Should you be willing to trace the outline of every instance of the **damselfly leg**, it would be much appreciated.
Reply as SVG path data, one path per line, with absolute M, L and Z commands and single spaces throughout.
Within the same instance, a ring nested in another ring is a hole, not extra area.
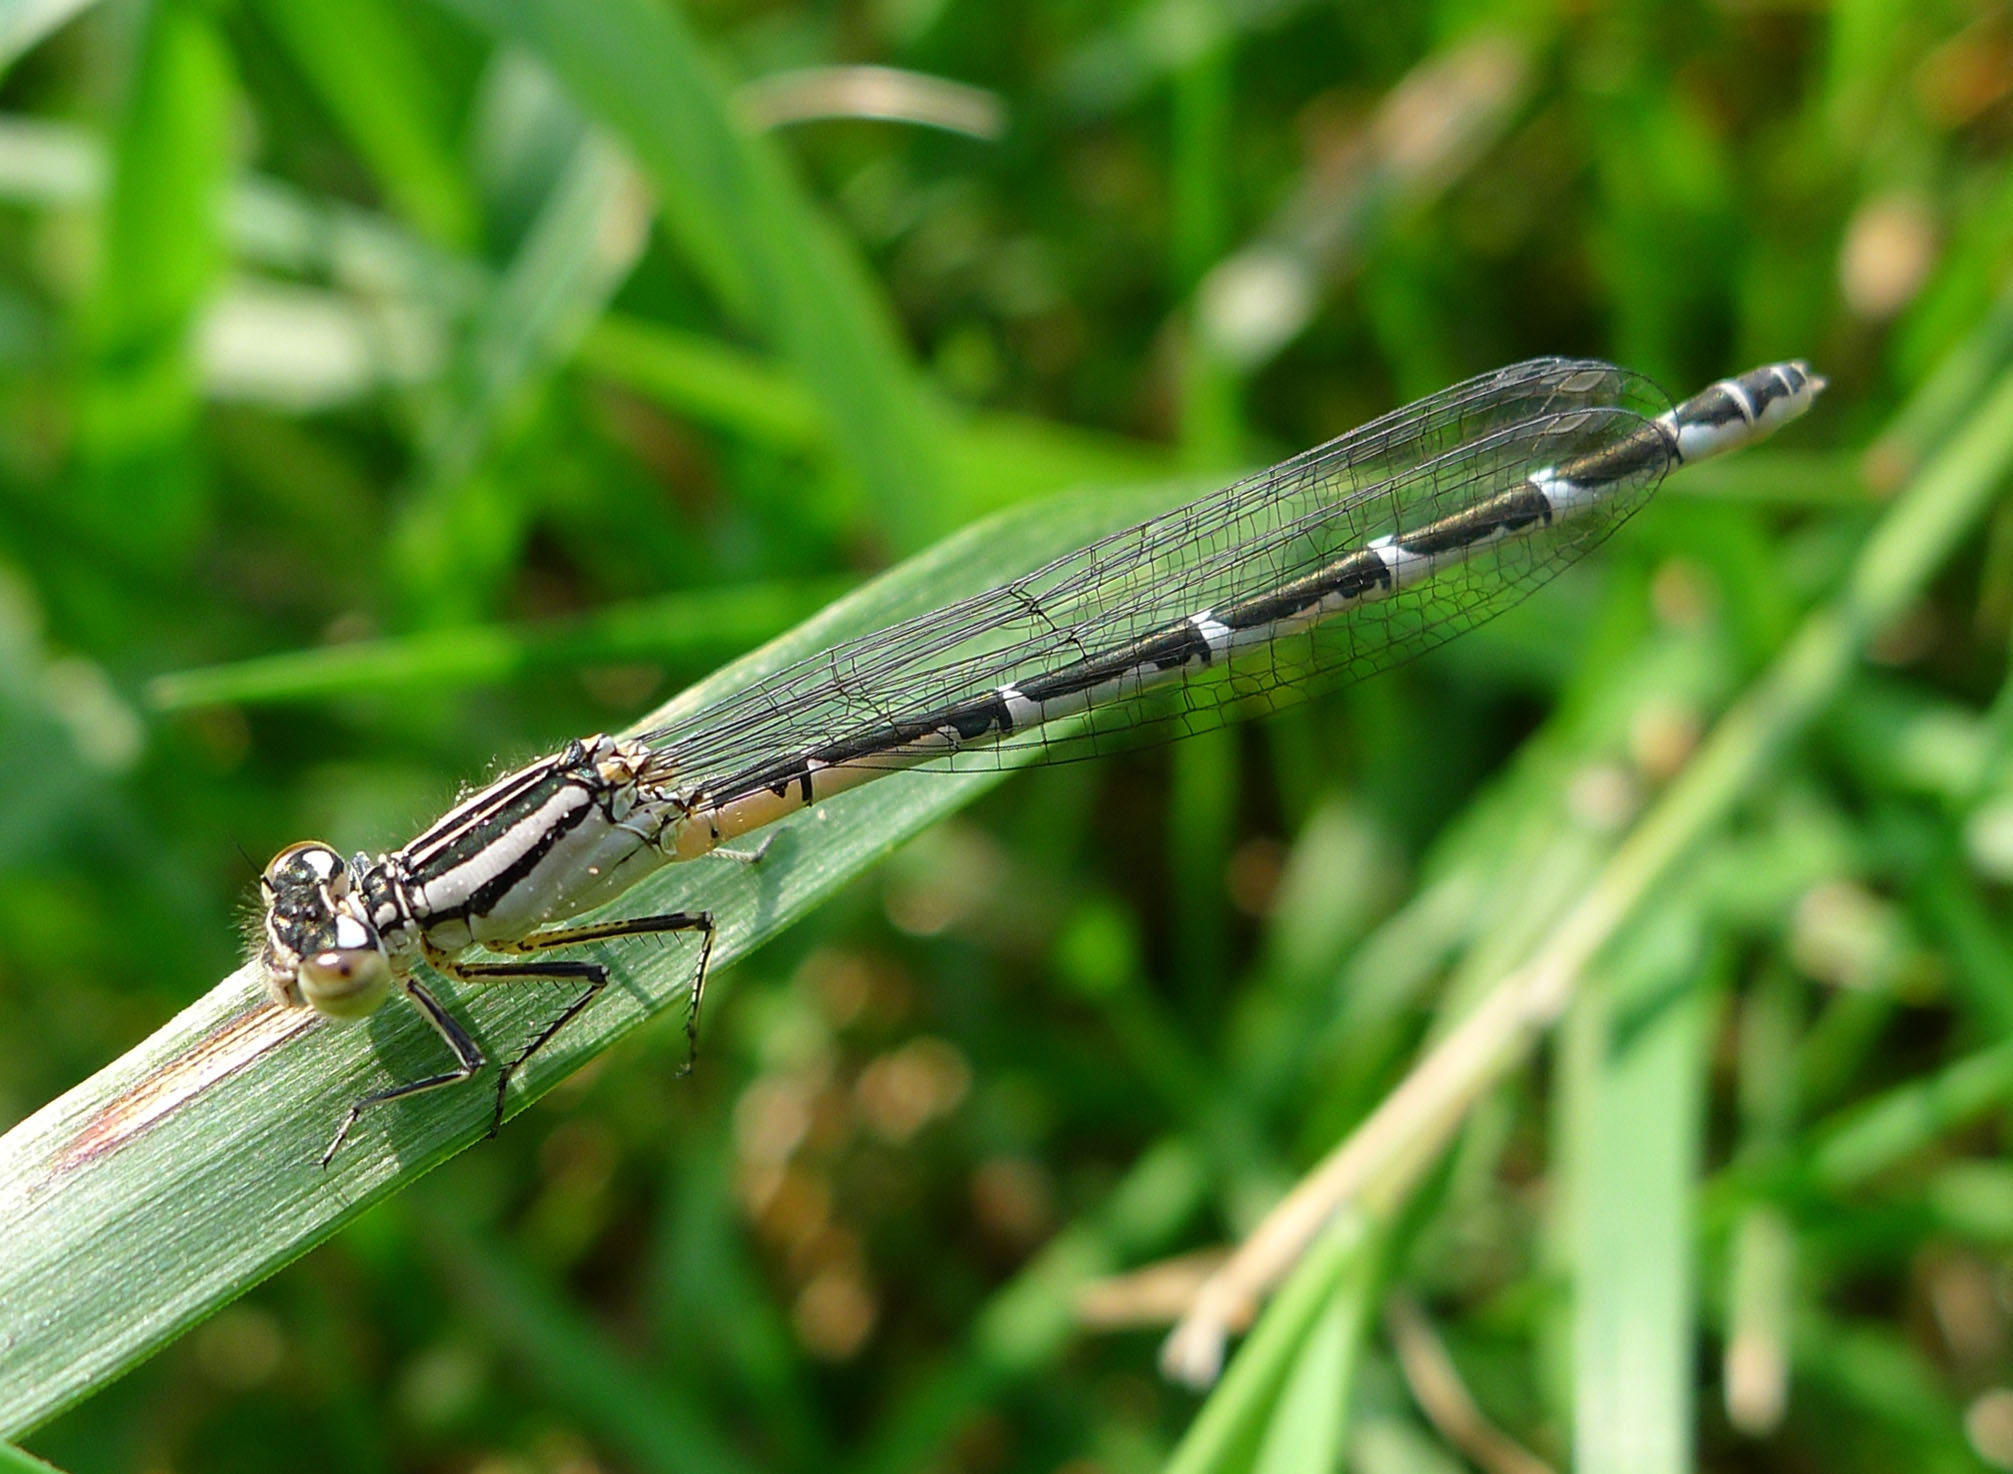
M 680 1074 L 689 1073 L 696 1061 L 700 1013 L 716 928 L 711 912 L 673 912 L 545 932 L 512 942 L 494 942 L 495 949 L 523 954 L 632 936 L 696 931 L 702 934 L 700 957 L 688 998 L 686 1017 L 688 1059 Z M 491 1129 L 492 1136 L 501 1120 L 503 1096 L 509 1077 L 587 1005 L 609 979 L 606 969 L 599 964 L 581 964 L 597 976 L 572 972 L 573 964 L 556 962 L 541 964 L 487 964 L 461 965 L 462 973 L 488 977 L 560 977 L 559 968 L 567 968 L 565 976 L 581 976 L 589 986 L 503 1070 L 499 1081 L 497 1114 Z
M 557 958 L 528 962 L 465 962 L 440 955 L 430 959 L 437 969 L 466 982 L 531 981 L 580 982 L 584 989 L 498 1072 L 489 1137 L 498 1133 L 506 1110 L 508 1085 L 516 1073 L 592 1002 L 611 980 L 607 967 L 599 962 Z M 701 948 L 687 1007 L 688 1058 L 680 1074 L 690 1073 L 696 1060 L 699 1016 L 716 928 L 710 912 L 672 912 L 550 931 L 492 944 L 495 950 L 525 955 L 631 936 L 700 932 Z M 352 1104 L 320 1160 L 325 1169 L 363 1112 L 370 1107 L 468 1080 L 483 1068 L 488 1058 L 465 1027 L 415 978 L 402 979 L 404 991 L 457 1057 L 454 1069 L 367 1094 Z
M 325 1170 L 366 1108 L 469 1080 L 483 1067 L 487 1058 L 473 1038 L 419 980 L 407 976 L 400 984 L 406 995 L 455 1054 L 457 1062 L 455 1069 L 367 1094 L 352 1104 L 320 1158 L 320 1164 Z

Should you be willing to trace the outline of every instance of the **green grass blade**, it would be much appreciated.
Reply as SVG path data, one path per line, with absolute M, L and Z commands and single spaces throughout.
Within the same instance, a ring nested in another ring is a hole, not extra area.
M 1163 1474 L 1208 1474 L 1249 1468 L 1283 1411 L 1287 1421 L 1281 1439 L 1290 1438 L 1300 1425 L 1300 1408 L 1282 1408 L 1281 1396 L 1298 1389 L 1300 1371 L 1309 1352 L 1347 1368 L 1352 1362 L 1346 1343 L 1339 1358 L 1326 1355 L 1323 1330 L 1338 1313 L 1359 1337 L 1369 1308 L 1382 1288 L 1382 1227 L 1359 1215 L 1345 1214 L 1333 1221 L 1268 1306 L 1163 1470 Z M 1285 1451 L 1276 1445 L 1266 1450 L 1273 1469 Z M 1336 1397 L 1348 1390 L 1338 1384 Z
M 425 1235 L 442 1278 L 473 1320 L 487 1329 L 502 1353 L 528 1365 L 537 1384 L 558 1404 L 574 1410 L 583 1422 L 642 1469 L 680 1474 L 753 1474 L 756 1467 L 726 1444 L 690 1391 L 658 1378 L 613 1347 L 590 1317 L 556 1291 L 548 1279 L 502 1242 L 444 1210 L 426 1215 Z
M 485 305 L 448 376 L 448 391 L 427 418 L 413 497 L 401 508 L 390 542 L 390 560 L 404 600 L 422 624 L 465 622 L 483 612 L 498 586 L 515 571 L 533 511 L 526 479 L 486 475 L 485 459 L 508 434 L 624 281 L 642 250 L 647 232 L 637 181 L 627 159 L 602 136 L 589 133 L 566 161 L 508 269 Z
M 1258 1474 L 1298 1474 L 1307 1469 L 1338 1468 L 1348 1429 L 1348 1417 L 1370 1304 L 1365 1288 L 1352 1282 L 1331 1297 L 1319 1312 L 1299 1357 L 1290 1369 L 1254 1466 Z
M 1807 1143 L 1803 1167 L 1823 1189 L 1833 1192 L 1849 1191 L 1916 1153 L 1929 1150 L 1946 1134 L 1971 1124 L 1980 1116 L 2013 1100 L 2013 1041 L 2003 1041 L 1914 1075 L 1902 1084 L 1862 1100 L 1834 1120 L 1818 1123 Z
M 217 705 L 315 701 L 367 691 L 398 690 L 452 691 L 480 684 L 506 682 L 543 669 L 574 669 L 597 662 L 660 660 L 687 666 L 711 664 L 773 637 L 842 592 L 832 580 L 765 582 L 683 592 L 611 606 L 583 616 L 532 623 L 457 627 L 397 638 L 355 641 L 163 675 L 148 685 L 150 704 L 165 711 Z
M 625 141 L 656 188 L 660 210 L 679 246 L 734 316 L 761 325 L 826 411 L 837 445 L 868 492 L 886 535 L 896 546 L 915 547 L 963 519 L 963 509 L 945 504 L 946 472 L 937 405 L 907 361 L 890 314 L 863 268 L 801 192 L 772 144 L 739 123 L 730 90 L 674 8 L 641 0 L 612 0 L 588 9 L 566 0 L 444 0 L 455 10 L 537 54 L 588 112 Z
M 250 972 L 241 968 L 137 1048 L 0 1138 L 0 1339 L 0 1432 L 15 1433 L 44 1420 L 309 1248 L 370 1205 L 481 1137 L 490 1107 L 485 1090 L 454 1091 L 372 1113 L 328 1172 L 316 1160 L 347 1103 L 375 1085 L 435 1068 L 439 1042 L 416 1016 L 388 1008 L 363 1028 L 310 1027 L 263 1007 Z M 897 776 L 837 799 L 781 833 L 758 868 L 716 861 L 670 868 L 623 899 L 625 912 L 711 907 L 721 921 L 715 968 L 745 954 L 907 838 L 997 781 L 994 774 Z M 739 687 L 792 658 L 992 584 L 1139 516 L 1165 493 L 1070 498 L 979 525 L 887 575 L 652 715 L 653 724 Z M 602 1000 L 522 1074 L 516 1110 L 658 1011 L 681 1013 L 694 959 L 689 948 L 648 943 L 608 949 L 617 980 Z M 550 989 L 454 999 L 494 1054 L 551 1015 Z
M 1790 1335 L 1796 1308 L 1796 1226 L 1780 1204 L 1757 1198 L 1743 1203 L 1728 1238 L 1725 1275 L 1726 1325 L 1722 1355 L 1722 1400 L 1729 1423 L 1748 1437 L 1766 1437 L 1777 1429 L 1787 1406 Z M 1789 1166 L 1800 1109 L 1798 1047 L 1805 1025 L 1800 985 L 1779 967 L 1760 976 L 1739 1001 L 1737 1069 L 1740 1134 L 1734 1160 L 1749 1170 L 1783 1171 Z
M 821 406 L 793 379 L 752 354 L 709 336 L 611 313 L 598 320 L 580 346 L 578 362 L 581 369 L 639 393 L 679 413 L 784 449 L 822 448 L 828 433 Z
M 5 0 L 0 5 L 0 72 L 10 66 L 49 34 L 89 7 L 93 0 Z
M 1696 1345 L 1692 1196 L 1703 1145 L 1707 994 L 1698 988 L 1697 917 L 1681 904 L 1664 908 L 1638 944 L 1608 968 L 1607 987 L 1584 991 L 1567 1026 L 1566 1079 L 1575 1105 L 1567 1144 L 1574 1294 L 1573 1363 L 1575 1468 L 1594 1474 L 1673 1474 L 1693 1468 L 1693 1388 Z
M 226 168 L 233 77 L 223 40 L 205 9 L 189 0 L 161 0 L 145 14 L 114 139 L 99 277 L 83 323 L 92 369 L 80 410 L 79 453 L 81 471 L 71 514 L 110 545 L 142 557 L 162 549 L 187 550 L 206 522 L 208 488 L 189 450 L 197 406 L 191 337 L 197 315 L 214 286 L 222 264 L 218 225 Z
M 1812 1307 L 1800 1318 L 1796 1328 L 1798 1386 L 1809 1389 L 1808 1402 L 1819 1409 L 1850 1409 L 1853 1421 L 1845 1435 L 1856 1450 L 1870 1451 L 1863 1467 L 1878 1469 L 1905 1467 L 1923 1474 L 1979 1470 L 1983 1465 L 1965 1437 L 1962 1413 L 1946 1383 L 1934 1373 L 1925 1353 L 1883 1321 L 1837 1318 Z
M 477 242 L 481 223 L 479 207 L 453 141 L 453 122 L 446 92 L 407 30 L 397 8 L 381 0 L 265 0 L 257 7 L 261 19 L 273 29 L 397 212 L 442 246 L 466 250 Z
M 38 1458 L 11 1443 L 0 1442 L 0 1474 L 62 1474 L 56 1466 Z

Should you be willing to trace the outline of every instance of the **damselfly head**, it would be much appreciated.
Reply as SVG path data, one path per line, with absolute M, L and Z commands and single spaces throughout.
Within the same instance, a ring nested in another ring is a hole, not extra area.
M 259 882 L 265 909 L 258 967 L 270 997 L 282 1007 L 308 1007 L 333 1018 L 354 1019 L 369 1015 L 386 999 L 393 971 L 376 930 L 362 913 L 348 865 L 332 847 L 313 841 L 290 845 L 271 860 Z

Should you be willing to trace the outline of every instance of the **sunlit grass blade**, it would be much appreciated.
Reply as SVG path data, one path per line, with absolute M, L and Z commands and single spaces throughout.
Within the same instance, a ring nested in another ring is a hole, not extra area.
M 422 624 L 457 623 L 483 614 L 499 583 L 515 569 L 533 511 L 529 480 L 488 474 L 485 461 L 625 280 L 644 246 L 648 226 L 640 184 L 622 152 L 591 132 L 571 152 L 503 276 L 479 313 L 446 376 L 445 391 L 426 418 L 412 493 L 400 509 L 389 545 L 399 596 Z
M 381 0 L 279 0 L 257 6 L 259 17 L 274 30 L 396 210 L 436 243 L 461 251 L 476 245 L 481 211 L 472 195 L 467 172 L 452 143 L 453 128 L 446 91 L 404 26 L 398 8 Z
M 0 1442 L 0 1474 L 63 1474 L 56 1466 L 34 1456 L 11 1443 Z
M 1694 1367 L 1697 1361 L 1692 1197 L 1703 1148 L 1707 1023 L 1715 998 L 1703 981 L 1696 912 L 1667 900 L 1606 967 L 1599 984 L 1581 993 L 1565 1025 L 1564 1090 L 1569 1100 L 1564 1146 L 1569 1179 L 1559 1194 L 1568 1214 L 1573 1316 L 1574 1468 L 1593 1474 L 1677 1474 L 1694 1468 Z
M 91 6 L 94 0 L 13 0 L 0 9 L 0 73 L 5 70 L 48 35 Z
M 913 547 L 960 521 L 963 510 L 948 505 L 939 408 L 904 353 L 890 313 L 860 263 L 801 192 L 773 143 L 738 120 L 731 92 L 675 9 L 640 0 L 611 0 L 586 10 L 565 0 L 443 0 L 494 33 L 524 45 L 545 63 L 586 110 L 625 142 L 650 180 L 672 236 L 733 317 L 758 324 L 825 408 L 836 444 L 861 482 L 885 537 L 897 547 Z
M 1381 1290 L 1383 1227 L 1360 1216 L 1344 1215 L 1329 1225 L 1260 1318 L 1245 1346 L 1196 1416 L 1180 1446 L 1163 1467 L 1163 1474 L 1210 1474 L 1250 1468 L 1280 1407 L 1279 1399 L 1305 1365 L 1310 1339 L 1322 1337 L 1321 1328 L 1340 1316 L 1344 1344 L 1326 1358 L 1347 1368 L 1353 1361 L 1347 1343 L 1350 1334 L 1360 1335 Z M 1288 1426 L 1278 1437 L 1288 1439 L 1305 1413 L 1294 1407 L 1287 1411 Z M 1296 1452 L 1282 1442 L 1269 1449 L 1276 1460 Z M 1334 1389 L 1339 1398 L 1347 1386 Z
M 1258 1474 L 1298 1474 L 1306 1469 L 1338 1467 L 1349 1427 L 1349 1416 L 1366 1326 L 1372 1318 L 1374 1286 L 1347 1282 L 1320 1308 L 1299 1355 L 1289 1369 L 1253 1466 Z
M 162 0 L 144 13 L 113 149 L 99 277 L 82 324 L 92 367 L 79 414 L 80 478 L 70 510 L 96 537 L 139 554 L 188 550 L 206 521 L 208 487 L 190 451 L 197 400 L 192 347 L 194 325 L 222 265 L 219 231 L 233 87 L 230 59 L 209 11 L 185 0 Z
M 715 663 L 770 638 L 838 596 L 840 588 L 832 579 L 803 582 L 778 581 L 690 591 L 609 607 L 578 617 L 527 624 L 466 626 L 387 639 L 350 642 L 163 675 L 149 684 L 148 697 L 156 708 L 169 711 L 211 705 L 311 701 L 368 691 L 406 689 L 439 692 L 511 680 L 535 671 L 620 661 L 661 660 L 685 669 Z

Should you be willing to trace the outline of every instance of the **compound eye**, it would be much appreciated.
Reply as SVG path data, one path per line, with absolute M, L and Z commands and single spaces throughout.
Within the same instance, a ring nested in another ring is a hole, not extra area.
M 386 999 L 393 971 L 374 931 L 359 918 L 339 911 L 323 940 L 334 943 L 303 954 L 295 972 L 302 1001 L 328 1017 L 349 1020 L 364 1018 Z
M 386 999 L 391 981 L 391 967 L 385 955 L 374 948 L 347 948 L 326 951 L 302 958 L 295 971 L 303 1000 L 322 1015 L 341 1020 L 356 1020 L 368 1016 Z
M 262 887 L 270 894 L 307 887 L 334 886 L 341 888 L 346 879 L 346 868 L 341 856 L 331 847 L 319 841 L 303 841 L 289 846 L 278 853 L 267 866 L 262 877 Z

